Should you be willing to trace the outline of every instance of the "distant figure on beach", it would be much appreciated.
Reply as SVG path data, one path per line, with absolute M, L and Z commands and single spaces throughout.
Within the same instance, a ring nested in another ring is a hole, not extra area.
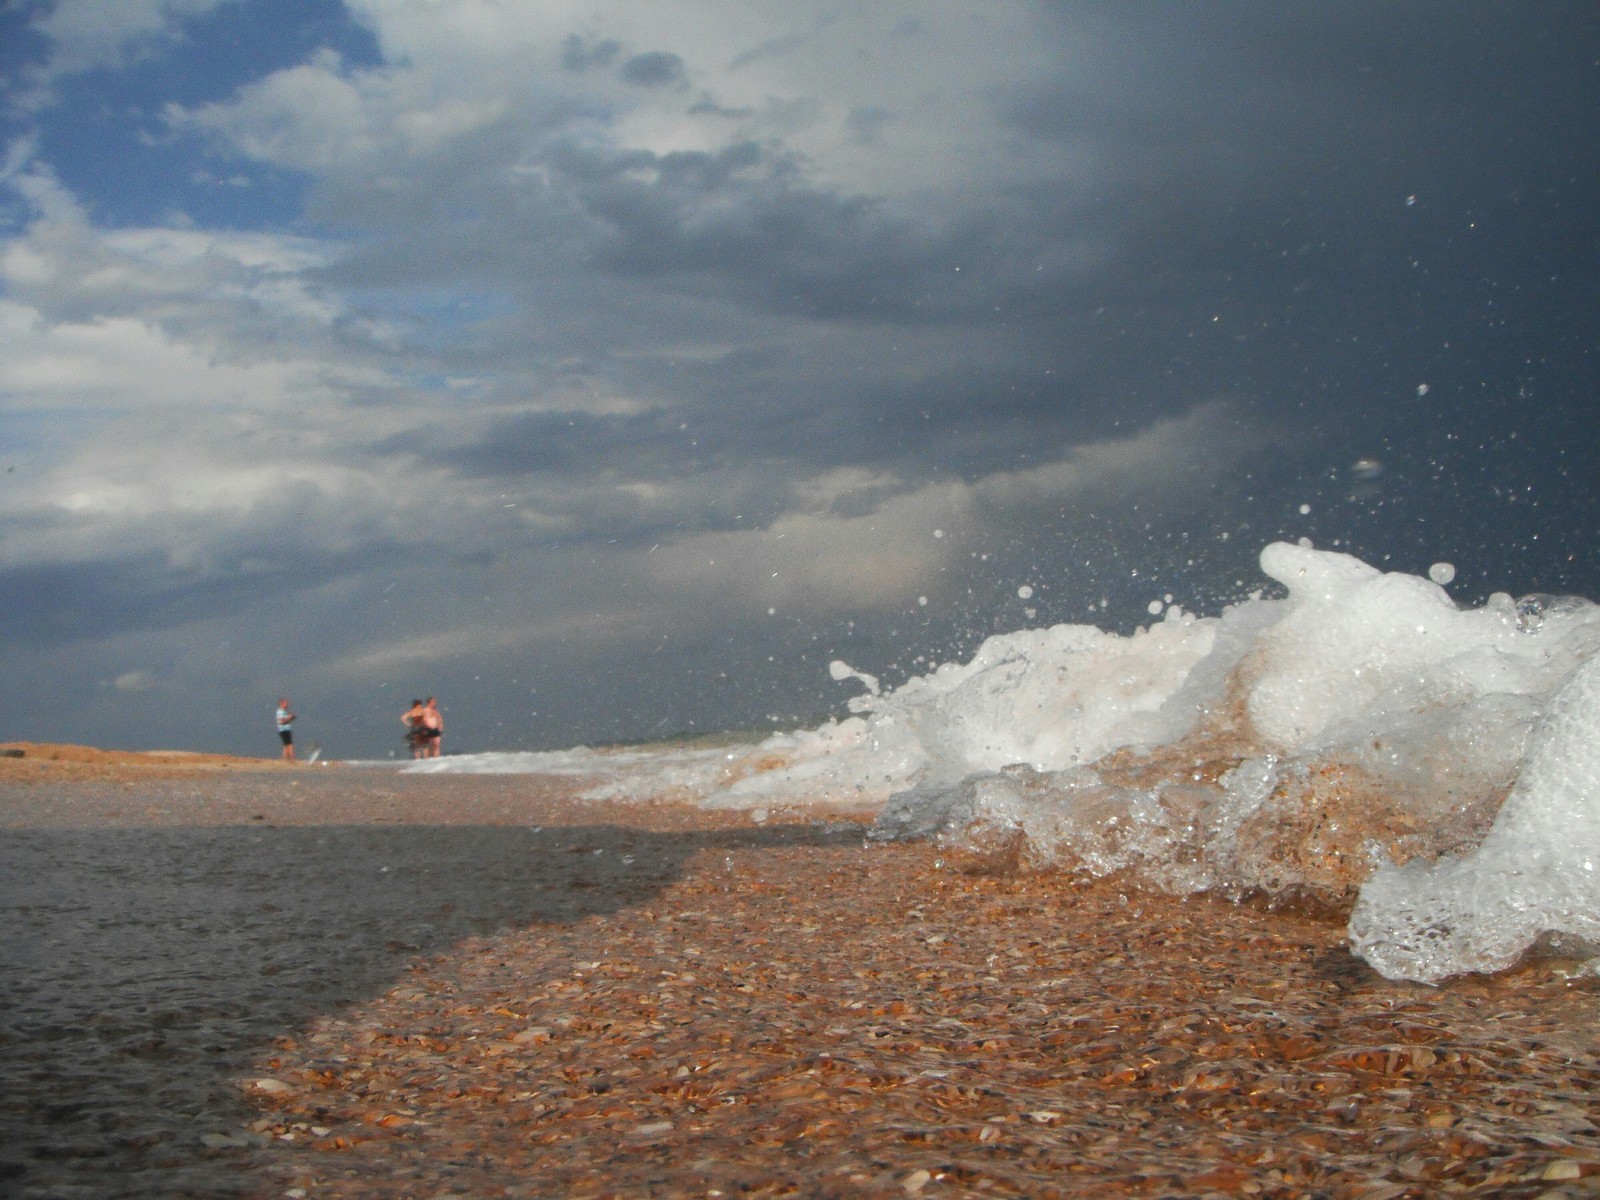
M 444 726 L 443 719 L 435 697 L 429 696 L 421 715 L 420 724 L 424 750 L 421 758 L 436 758 L 440 756 Z
M 288 697 L 280 697 L 276 711 L 276 726 L 283 748 L 282 753 L 285 761 L 293 762 L 295 758 L 293 743 L 292 726 L 295 716 L 290 709 Z
M 414 698 L 409 709 L 400 717 L 406 731 L 404 737 L 413 759 L 419 759 L 425 756 L 425 743 L 422 722 L 426 706 L 421 698 Z

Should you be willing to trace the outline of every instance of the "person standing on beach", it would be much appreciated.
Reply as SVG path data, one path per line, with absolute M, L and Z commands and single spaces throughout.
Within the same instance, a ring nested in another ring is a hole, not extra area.
M 422 699 L 414 698 L 409 709 L 401 715 L 401 720 L 406 729 L 405 740 L 413 759 L 419 759 L 425 756 L 425 741 L 422 722 L 426 707 Z
M 436 758 L 440 756 L 444 726 L 443 719 L 435 697 L 430 696 L 427 700 L 419 721 L 423 744 L 422 758 Z
M 284 761 L 293 762 L 295 758 L 293 743 L 292 724 L 295 718 L 289 706 L 290 702 L 288 698 L 280 697 L 276 711 L 276 726 L 283 749 Z

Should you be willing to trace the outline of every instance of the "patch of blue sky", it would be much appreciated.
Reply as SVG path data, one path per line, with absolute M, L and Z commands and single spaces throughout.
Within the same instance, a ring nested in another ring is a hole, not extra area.
M 71 449 L 84 434 L 104 417 L 102 410 L 86 405 L 70 405 L 54 402 L 40 403 L 24 391 L 0 389 L 0 404 L 6 411 L 4 430 L 0 438 L 0 471 L 35 473 L 70 455 Z
M 38 152 L 99 225 L 112 228 L 134 228 L 154 225 L 187 224 L 220 229 L 275 229 L 293 225 L 302 210 L 306 181 L 300 175 L 211 154 L 193 138 L 148 137 L 145 123 L 120 113 L 74 109 L 71 116 L 45 121 L 39 133 Z
M 433 371 L 400 369 L 392 373 L 393 381 L 417 394 L 433 395 L 438 394 L 474 398 L 491 389 L 496 381 L 493 373 L 473 375 L 449 375 Z
M 222 98 L 244 83 L 305 62 L 321 51 L 333 50 L 351 70 L 380 64 L 379 49 L 370 32 L 350 19 L 341 0 L 248 0 L 239 4 L 220 6 L 186 25 L 184 42 L 164 59 L 164 68 L 179 77 L 172 82 L 178 90 L 168 98 L 189 105 Z
M 196 136 L 172 134 L 163 115 L 169 103 L 189 107 L 227 99 L 248 83 L 302 63 L 320 51 L 332 49 L 352 68 L 377 63 L 378 48 L 368 32 L 349 20 L 338 0 L 250 0 L 220 7 L 184 23 L 178 37 L 149 45 L 147 52 L 119 69 L 96 69 L 58 81 L 59 101 L 37 116 L 38 153 L 102 224 L 124 227 L 185 221 L 216 228 L 281 228 L 292 224 L 301 213 L 306 181 L 295 174 L 219 154 Z
M 34 218 L 34 209 L 30 202 L 19 192 L 0 183 L 0 236 L 14 236 Z M 0 159 L 0 168 L 5 164 Z
M 399 291 L 385 289 L 354 289 L 344 294 L 353 308 L 380 319 L 409 326 L 408 344 L 415 348 L 438 350 L 458 347 L 470 341 L 482 325 L 515 315 L 519 310 L 512 297 L 497 293 L 436 288 Z
M 33 19 L 44 7 L 39 3 L 27 3 L 19 0 L 15 3 L 0 3 L 0 80 L 16 81 L 30 64 L 40 61 L 48 49 L 48 40 L 33 27 Z
M 25 90 L 28 71 L 42 62 L 48 51 L 47 40 L 34 30 L 29 20 L 30 6 L 20 3 L 13 4 L 0 0 L 0 170 L 4 169 L 6 157 L 12 146 L 31 133 L 32 115 L 25 107 L 18 104 L 19 94 Z M 0 208 L 0 222 L 9 218 L 6 210 Z M 4 193 L 0 192 L 0 204 Z

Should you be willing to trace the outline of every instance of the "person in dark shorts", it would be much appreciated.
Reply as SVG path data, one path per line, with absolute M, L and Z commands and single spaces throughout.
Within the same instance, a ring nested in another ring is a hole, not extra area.
M 295 717 L 290 708 L 288 698 L 284 697 L 279 699 L 276 711 L 276 726 L 282 744 L 284 760 L 292 762 L 295 758 L 293 743 L 292 726 Z
M 419 719 L 419 730 L 423 752 L 421 758 L 436 758 L 440 756 L 444 726 L 442 715 L 438 708 L 436 698 L 429 696 Z

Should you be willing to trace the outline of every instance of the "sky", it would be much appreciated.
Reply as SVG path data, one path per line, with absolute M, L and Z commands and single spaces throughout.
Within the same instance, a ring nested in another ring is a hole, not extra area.
M 290 696 L 301 744 L 344 759 L 394 754 L 411 697 L 438 694 L 447 716 L 446 753 L 555 748 L 730 730 L 805 727 L 839 714 L 860 685 L 829 678 L 833 658 L 894 683 L 970 655 L 988 634 L 1073 621 L 1130 633 L 1165 602 L 1207 615 L 1269 585 L 1256 560 L 1268 541 L 1303 538 L 1395 571 L 1454 565 L 1450 594 L 1599 593 L 1600 10 L 1589 1 L 1387 3 L 878 0 L 0 0 L 0 738 L 275 755 L 275 699 Z

